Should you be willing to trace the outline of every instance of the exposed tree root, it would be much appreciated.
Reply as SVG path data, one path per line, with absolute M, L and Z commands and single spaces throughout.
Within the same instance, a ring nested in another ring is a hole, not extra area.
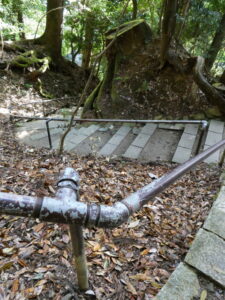
M 203 91 L 207 98 L 213 105 L 217 105 L 222 113 L 225 114 L 225 99 L 220 92 L 209 83 L 206 78 L 203 74 L 204 66 L 205 66 L 205 62 L 204 58 L 199 56 L 197 58 L 195 66 L 193 70 L 194 80 L 202 91 Z

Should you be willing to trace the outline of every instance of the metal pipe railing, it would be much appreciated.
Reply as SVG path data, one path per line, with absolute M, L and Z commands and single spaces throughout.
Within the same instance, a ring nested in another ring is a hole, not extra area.
M 109 228 L 116 227 L 125 222 L 135 212 L 141 209 L 141 207 L 166 188 L 184 174 L 200 162 L 225 145 L 225 139 L 218 143 L 181 165 L 180 165 L 167 174 L 140 189 L 123 200 L 114 204 L 113 206 L 99 205 L 93 203 L 73 202 L 69 201 L 66 197 L 60 201 L 56 198 L 46 197 L 42 198 L 23 196 L 5 193 L 0 193 L 0 213 L 5 214 L 38 218 L 43 221 L 59 223 L 76 224 L 89 227 L 104 227 Z
M 42 221 L 60 223 L 66 223 L 70 225 L 70 232 L 77 273 L 78 283 L 80 290 L 88 290 L 88 272 L 85 253 L 82 226 L 112 228 L 120 225 L 128 220 L 129 216 L 141 209 L 145 204 L 196 165 L 200 162 L 225 145 L 225 139 L 218 143 L 176 168 L 167 174 L 140 189 L 120 202 L 116 202 L 113 206 L 99 205 L 79 202 L 79 174 L 71 168 L 67 168 L 60 177 L 58 183 L 58 190 L 55 198 L 43 197 L 43 198 L 24 196 L 0 192 L 0 213 L 5 214 L 26 217 L 38 218 Z
M 158 124 L 162 123 L 169 124 L 201 124 L 201 129 L 203 133 L 206 128 L 207 128 L 208 124 L 209 123 L 205 120 L 139 120 L 119 119 L 89 119 L 75 118 L 73 127 L 74 126 L 78 123 L 90 122 L 103 123 L 133 123 L 137 124 L 138 123 L 143 124 L 149 123 Z M 52 149 L 52 142 L 50 130 L 49 123 L 53 121 L 58 121 L 67 122 L 70 120 L 60 118 L 56 118 L 36 117 L 29 117 L 14 115 L 9 116 L 12 118 L 28 119 L 33 120 L 46 120 L 46 127 L 49 144 L 49 148 Z M 200 137 L 200 141 L 201 143 L 201 139 Z

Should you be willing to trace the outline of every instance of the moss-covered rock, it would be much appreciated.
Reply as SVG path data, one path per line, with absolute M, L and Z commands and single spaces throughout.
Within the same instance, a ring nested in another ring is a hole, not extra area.
M 205 113 L 208 118 L 221 117 L 222 115 L 222 114 L 218 107 L 216 106 L 215 106 L 208 108 L 205 112 Z

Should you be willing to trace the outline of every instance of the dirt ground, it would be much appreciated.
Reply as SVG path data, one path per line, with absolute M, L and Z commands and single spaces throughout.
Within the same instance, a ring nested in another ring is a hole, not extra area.
M 191 78 L 182 76 L 168 65 L 163 71 L 159 73 L 156 66 L 154 50 L 149 46 L 135 54 L 132 62 L 121 62 L 121 66 L 115 79 L 114 84 L 120 104 L 113 110 L 108 97 L 106 96 L 102 103 L 104 117 L 139 119 L 192 119 L 194 115 L 201 114 L 204 118 L 204 113 L 210 106 L 208 102 L 202 93 L 196 86 Z M 38 78 L 32 79 L 30 69 L 24 69 L 12 68 L 10 64 L 6 67 L 1 67 L 4 63 L 9 61 L 15 57 L 18 53 L 4 51 L 0 58 L 0 103 L 1 107 L 9 109 L 12 113 L 41 116 L 40 115 L 48 115 L 55 112 L 58 108 L 68 107 L 73 108 L 79 100 L 89 74 L 82 71 L 77 65 L 71 73 L 60 70 L 48 70 Z M 99 81 L 96 77 L 92 82 L 87 95 L 89 95 Z M 88 112 L 87 117 L 95 117 L 95 112 Z

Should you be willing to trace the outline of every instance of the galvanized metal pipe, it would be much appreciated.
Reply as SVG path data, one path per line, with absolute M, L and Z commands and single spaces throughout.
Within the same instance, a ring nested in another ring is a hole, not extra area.
M 24 196 L 19 196 L 12 194 L 4 193 L 0 193 L 0 213 L 5 214 L 39 218 L 40 220 L 58 223 L 77 224 L 84 226 L 91 227 L 95 226 L 108 228 L 112 227 L 116 227 L 128 220 L 129 216 L 141 209 L 145 204 L 165 189 L 197 164 L 225 145 L 225 139 L 199 154 L 185 163 L 177 167 L 169 173 L 140 189 L 120 202 L 116 202 L 113 206 L 90 204 L 80 202 L 72 200 L 68 195 L 60 197 L 60 194 L 57 193 L 57 198 L 52 198 L 48 197 L 40 198 Z
M 74 121 L 79 123 L 88 122 L 107 123 L 107 122 L 114 123 L 155 123 L 178 124 L 176 123 L 183 124 L 201 124 L 205 129 L 208 125 L 208 122 L 205 120 L 140 120 L 120 119 L 89 119 L 75 118 Z M 9 115 L 13 118 L 36 120 L 46 120 L 57 121 L 68 122 L 69 120 L 61 118 L 56 118 L 38 117 L 13 115 Z
M 87 290 L 89 286 L 88 283 L 88 271 L 86 259 L 83 232 L 82 226 L 75 224 L 70 224 L 69 226 L 74 258 L 77 274 L 79 288 L 82 290 Z M 78 173 L 71 168 L 67 168 L 62 174 L 59 179 L 57 186 L 58 186 L 58 190 L 56 196 L 56 198 L 60 201 L 66 198 L 70 201 L 75 204 L 79 199 L 79 177 Z

